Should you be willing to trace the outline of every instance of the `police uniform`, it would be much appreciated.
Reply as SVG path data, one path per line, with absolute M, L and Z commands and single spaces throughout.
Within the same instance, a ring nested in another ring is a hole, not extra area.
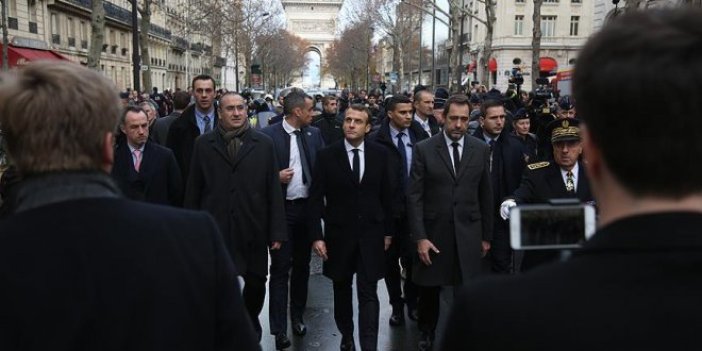
M 538 141 L 537 136 L 533 133 L 529 133 L 525 136 L 518 135 L 515 129 L 511 135 L 517 139 L 522 147 L 523 151 L 524 159 L 526 163 L 533 162 L 537 160 L 536 156 L 538 151 Z M 514 113 L 513 120 L 515 124 L 518 120 L 526 119 L 530 119 L 530 117 L 527 113 L 525 109 L 521 108 Z
M 558 199 L 575 198 L 584 203 L 590 203 L 594 202 L 585 168 L 582 162 L 578 161 L 572 171 L 572 177 L 568 177 L 566 171 L 553 161 L 542 161 L 527 165 L 520 186 L 506 202 L 511 200 L 519 204 L 528 204 L 547 203 L 552 199 Z M 572 140 L 580 140 L 579 131 L 579 121 L 574 119 L 552 121 L 547 127 L 552 142 Z M 558 251 L 553 250 L 525 251 L 521 267 L 522 271 L 558 258 Z

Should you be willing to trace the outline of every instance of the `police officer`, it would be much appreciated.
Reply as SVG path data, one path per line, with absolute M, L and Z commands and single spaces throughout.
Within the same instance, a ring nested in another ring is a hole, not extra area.
M 551 122 L 547 127 L 550 135 L 553 148 L 553 161 L 545 161 L 529 164 L 525 171 L 520 185 L 512 196 L 508 197 L 501 205 L 500 212 L 501 217 L 506 220 L 509 216 L 509 209 L 518 204 L 546 203 L 553 199 L 575 198 L 583 202 L 594 202 L 588 179 L 580 159 L 582 148 L 580 136 L 579 119 L 564 119 Z M 544 251 L 526 251 L 520 269 L 524 271 L 546 262 L 556 259 L 558 255 L 557 251 Z
M 524 159 L 526 163 L 535 161 L 538 148 L 538 140 L 535 134 L 529 132 L 531 121 L 526 109 L 520 108 L 514 113 L 513 120 L 513 130 L 512 135 L 519 140 L 523 148 Z

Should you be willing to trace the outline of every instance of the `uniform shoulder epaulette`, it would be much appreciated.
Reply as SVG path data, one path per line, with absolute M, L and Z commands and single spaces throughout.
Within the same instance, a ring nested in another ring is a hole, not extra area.
M 540 162 L 534 163 L 527 165 L 528 169 L 530 170 L 534 170 L 546 167 L 550 164 L 550 162 L 544 161 L 545 162 Z

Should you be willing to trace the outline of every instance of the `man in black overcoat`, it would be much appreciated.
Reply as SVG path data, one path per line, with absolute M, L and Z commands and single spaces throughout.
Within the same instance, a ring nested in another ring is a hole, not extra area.
M 3 351 L 26 350 L 260 350 L 253 329 L 245 311 L 234 269 L 216 225 L 210 215 L 123 199 L 108 173 L 113 163 L 113 133 L 119 119 L 121 108 L 113 83 L 95 71 L 64 61 L 39 61 L 0 79 L 0 123 L 7 138 L 7 149 L 23 180 L 18 184 L 13 215 L 0 222 L 0 347 Z
M 591 38 L 580 53 L 573 77 L 574 94 L 578 102 L 578 115 L 586 124 L 582 131 L 586 168 L 599 209 L 598 230 L 590 240 L 566 262 L 548 264 L 508 279 L 491 279 L 473 284 L 457 297 L 442 350 L 455 350 L 467 339 L 476 350 L 586 350 L 605 349 L 650 350 L 699 348 L 699 328 L 702 323 L 702 306 L 699 302 L 702 291 L 702 235 L 702 168 L 698 160 L 702 159 L 702 140 L 698 137 L 702 122 L 702 106 L 700 82 L 702 78 L 702 34 L 699 20 L 702 14 L 701 10 L 685 9 L 637 11 L 617 17 Z M 666 104 L 621 104 L 622 101 L 653 101 L 661 98 Z M 667 88 L 650 90 L 644 88 L 654 85 Z
M 278 251 L 282 242 L 287 240 L 283 200 L 278 180 L 273 143 L 270 138 L 250 127 L 247 115 L 247 105 L 242 97 L 236 93 L 231 92 L 223 94 L 219 106 L 219 124 L 213 131 L 203 135 L 197 140 L 194 148 L 190 175 L 186 190 L 185 207 L 205 210 L 213 215 L 219 226 L 232 259 L 245 282 L 243 294 L 248 311 L 260 340 L 261 328 L 258 318 L 264 302 L 268 263 L 268 247 Z
M 378 349 L 379 302 L 377 295 L 377 281 L 383 278 L 385 271 L 385 252 L 392 242 L 393 228 L 392 204 L 395 188 L 384 148 L 372 142 L 365 142 L 364 137 L 371 130 L 370 111 L 362 104 L 353 104 L 345 111 L 344 128 L 345 138 L 320 151 L 313 174 L 315 181 L 312 185 L 310 199 L 311 235 L 315 252 L 324 259 L 324 274 L 333 281 L 334 295 L 334 315 L 337 327 L 342 335 L 341 350 L 355 350 L 352 297 L 353 277 L 356 273 L 357 296 L 359 303 L 359 337 L 362 351 L 373 351 Z M 323 235 L 320 220 L 323 216 L 325 229 Z

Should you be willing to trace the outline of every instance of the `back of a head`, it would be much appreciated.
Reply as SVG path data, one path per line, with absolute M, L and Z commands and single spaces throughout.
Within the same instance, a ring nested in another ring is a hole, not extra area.
M 178 91 L 173 94 L 173 101 L 174 109 L 179 110 L 184 110 L 189 104 L 191 100 L 191 95 L 184 91 Z
M 574 96 L 578 104 L 578 116 L 585 121 L 593 143 L 599 149 L 608 168 L 623 186 L 634 195 L 649 195 L 676 198 L 702 191 L 702 139 L 698 136 L 702 128 L 702 32 L 701 11 L 687 7 L 683 9 L 638 11 L 626 14 L 614 20 L 588 41 L 577 61 L 574 74 Z
M 289 94 L 285 97 L 283 105 L 284 109 L 284 115 L 291 115 L 294 108 L 298 107 L 305 108 L 305 100 L 309 97 L 300 89 L 292 89 Z
M 103 153 L 107 133 L 114 131 L 119 119 L 122 107 L 118 98 L 118 91 L 110 81 L 97 72 L 73 63 L 61 61 L 38 61 L 30 64 L 15 72 L 5 75 L 0 83 L 0 124 L 6 136 L 8 152 L 21 174 L 28 175 L 51 172 L 101 170 L 104 162 Z

